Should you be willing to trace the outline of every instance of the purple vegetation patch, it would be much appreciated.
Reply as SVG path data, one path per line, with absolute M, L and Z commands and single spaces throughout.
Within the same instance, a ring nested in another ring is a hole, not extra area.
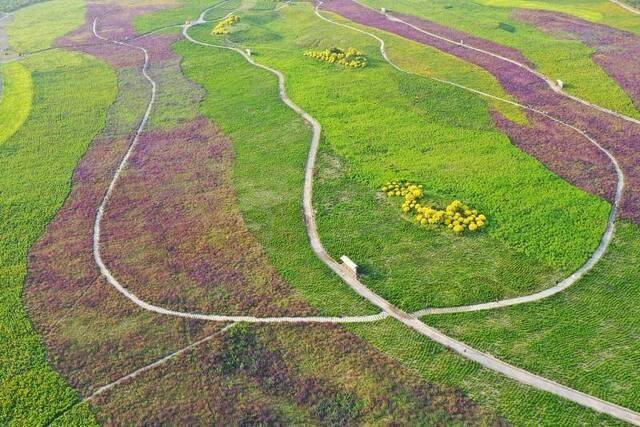
M 200 118 L 177 129 L 144 134 L 107 206 L 103 226 L 103 257 L 117 278 L 143 299 L 173 309 L 221 314 L 284 315 L 307 315 L 312 313 L 311 308 L 294 294 L 269 263 L 266 256 L 245 225 L 237 205 L 232 180 L 233 152 L 229 141 L 204 119 Z
M 131 8 L 127 8 L 112 4 L 100 4 L 90 3 L 87 7 L 84 25 L 56 41 L 56 46 L 77 49 L 94 56 L 104 59 L 117 68 L 123 68 L 133 66 L 141 66 L 144 62 L 144 56 L 142 52 L 128 47 L 115 44 L 95 37 L 93 33 L 93 25 L 94 19 L 98 19 L 97 28 L 98 34 L 110 40 L 125 40 L 134 38 L 137 34 L 132 25 L 132 21 L 136 16 L 164 8 L 160 6 L 147 6 Z M 146 48 L 152 61 L 160 61 L 177 58 L 169 46 L 180 37 L 176 34 L 154 34 L 141 38 L 128 41 L 132 44 Z
M 513 17 L 523 22 L 530 24 L 547 33 L 562 38 L 567 37 L 580 40 L 590 47 L 596 50 L 592 57 L 595 62 L 602 66 L 612 78 L 616 80 L 634 101 L 635 105 L 640 107 L 640 37 L 630 32 L 620 30 L 604 25 L 594 23 L 572 16 L 560 13 L 548 11 L 518 9 L 513 12 Z
M 327 0 L 321 7 L 364 25 L 372 26 L 433 47 L 481 67 L 495 76 L 505 90 L 520 103 L 549 113 L 562 120 L 587 132 L 618 159 L 626 178 L 626 187 L 622 204 L 621 215 L 640 224 L 640 126 L 602 112 L 554 92 L 545 81 L 531 73 L 524 71 L 520 66 L 473 49 L 448 42 L 421 32 L 402 23 L 391 21 L 377 11 L 361 5 L 350 0 Z M 557 171 L 564 168 L 570 171 L 574 169 L 574 165 L 562 162 L 568 152 L 554 143 L 551 153 L 539 158 L 549 167 Z M 605 183 L 611 179 L 605 175 L 612 173 L 609 160 L 602 156 L 591 158 L 599 167 L 589 166 L 589 174 L 599 174 L 593 178 Z M 438 25 L 432 22 L 413 17 L 392 13 L 417 27 L 444 37 L 452 33 L 448 32 L 439 33 Z M 457 31 L 454 41 L 465 40 L 463 44 L 502 54 L 505 48 L 494 49 L 489 41 L 483 41 L 476 45 L 478 39 Z M 585 139 L 575 132 L 566 134 L 563 145 L 572 144 L 583 147 Z M 571 180 L 589 192 L 598 186 L 591 184 L 587 185 L 584 180 L 576 176 Z M 535 131 L 529 131 L 529 137 L 541 137 L 540 129 L 551 127 L 554 123 L 550 121 Z M 507 126 L 504 120 L 499 120 L 498 125 L 509 133 L 514 133 L 517 128 L 512 125 Z M 515 138 L 521 142 L 516 142 L 524 148 L 533 144 L 525 144 L 521 131 Z M 599 188 L 596 194 L 611 194 L 608 190 L 603 192 Z M 561 176 L 573 176 L 572 172 L 563 172 Z M 540 150 L 532 150 L 532 154 L 540 154 Z

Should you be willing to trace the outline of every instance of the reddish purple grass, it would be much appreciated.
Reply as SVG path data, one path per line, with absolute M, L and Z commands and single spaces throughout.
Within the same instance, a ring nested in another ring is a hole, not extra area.
M 110 201 L 103 223 L 103 257 L 117 278 L 135 293 L 147 301 L 172 309 L 210 313 L 265 316 L 312 314 L 309 306 L 293 295 L 289 287 L 269 264 L 265 254 L 248 231 L 237 208 L 232 183 L 233 152 L 229 142 L 203 118 L 181 128 L 165 133 L 152 133 L 144 135 Z
M 640 107 L 640 37 L 632 33 L 612 28 L 607 26 L 586 21 L 576 17 L 560 13 L 548 11 L 518 9 L 513 12 L 514 18 L 537 27 L 541 30 L 560 38 L 573 38 L 583 41 L 586 45 L 595 49 L 596 53 L 592 55 L 592 59 L 603 67 L 612 78 L 616 80 L 634 101 L 636 106 Z
M 144 56 L 142 52 L 136 49 L 123 47 L 110 42 L 97 39 L 93 34 L 92 30 L 94 18 L 98 18 L 97 30 L 98 34 L 111 40 L 123 40 L 134 37 L 136 33 L 131 24 L 132 19 L 139 15 L 161 9 L 161 6 L 148 6 L 132 8 L 126 8 L 115 5 L 94 4 L 90 3 L 85 14 L 85 24 L 56 42 L 56 46 L 76 49 L 108 61 L 111 65 L 117 68 L 123 68 L 133 66 L 141 66 L 144 62 Z M 177 58 L 171 49 L 171 44 L 180 37 L 175 34 L 154 34 L 138 40 L 134 40 L 129 43 L 147 48 L 150 58 L 157 62 Z
M 586 131 L 613 154 L 618 160 L 626 175 L 626 187 L 621 212 L 622 216 L 640 224 L 640 126 L 621 120 L 578 103 L 553 92 L 544 81 L 517 66 L 482 53 L 446 42 L 420 32 L 401 23 L 391 22 L 379 13 L 349 0 L 330 0 L 322 4 L 322 8 L 339 14 L 357 23 L 375 27 L 436 48 L 482 67 L 494 75 L 505 89 L 521 103 L 547 112 Z M 607 158 L 600 155 L 591 156 L 587 172 L 577 170 L 575 161 L 567 163 L 569 153 L 576 153 L 585 147 L 585 139 L 576 133 L 563 133 L 565 140 L 562 147 L 558 146 L 559 138 L 547 136 L 557 134 L 556 125 L 550 120 L 534 120 L 533 129 L 521 129 L 503 120 L 496 120 L 497 125 L 507 132 L 517 145 L 533 154 L 545 154 L 538 159 L 571 182 L 597 194 L 606 196 L 612 201 L 611 180 L 612 168 Z M 465 44 L 480 47 L 504 55 L 504 48 L 494 49 L 486 42 L 460 32 L 441 31 L 438 24 L 413 17 L 395 14 L 419 28 L 458 40 L 464 40 Z M 587 176 L 597 181 L 591 184 Z M 568 144 L 579 148 L 567 148 Z

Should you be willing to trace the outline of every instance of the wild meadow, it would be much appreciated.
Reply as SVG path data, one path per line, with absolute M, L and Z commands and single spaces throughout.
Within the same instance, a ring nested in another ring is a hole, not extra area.
M 362 262 L 363 280 L 378 292 L 407 309 L 439 301 L 443 304 L 466 299 L 487 300 L 493 295 L 526 292 L 525 288 L 545 287 L 558 275 L 559 268 L 551 268 L 494 237 L 478 234 L 456 246 L 450 234 L 435 232 L 417 233 L 415 227 L 400 218 L 395 205 L 377 197 L 377 189 L 386 181 L 400 175 L 417 181 L 418 176 L 434 199 L 447 200 L 453 193 L 461 197 L 475 171 L 464 166 L 465 151 L 481 158 L 481 146 L 494 156 L 505 150 L 518 160 L 518 166 L 549 173 L 529 157 L 518 154 L 507 141 L 500 146 L 501 134 L 492 130 L 485 103 L 463 93 L 404 76 L 396 76 L 381 59 L 373 41 L 315 20 L 309 5 L 297 5 L 278 14 L 242 15 L 241 19 L 252 29 L 233 34 L 240 46 L 250 47 L 256 60 L 285 71 L 290 97 L 322 122 L 324 134 L 316 178 L 315 203 L 323 240 L 334 257 L 345 253 Z M 236 53 L 179 42 L 174 47 L 183 58 L 183 72 L 207 91 L 201 110 L 231 138 L 236 154 L 234 176 L 237 197 L 245 220 L 280 273 L 323 313 L 345 312 L 352 299 L 321 297 L 322 291 L 331 294 L 345 287 L 328 276 L 324 280 L 312 254 L 301 245 L 306 239 L 301 221 L 300 204 L 303 168 L 310 136 L 303 123 L 279 102 L 275 77 L 251 67 Z M 560 416 L 592 424 L 609 420 L 544 393 L 535 392 L 467 362 L 389 321 L 377 324 L 348 327 L 387 354 L 392 355 L 427 378 L 458 385 L 484 405 L 500 408 L 510 422 L 525 422 L 534 414 L 544 424 L 553 424 Z M 346 43 L 366 52 L 370 63 L 365 69 L 338 69 L 322 63 L 308 62 L 292 53 Z M 456 176 L 445 185 L 437 162 L 443 138 L 443 128 L 464 140 L 473 134 L 478 150 L 460 150 L 446 158 Z M 593 201 L 602 221 L 609 205 L 568 186 L 567 191 Z M 476 189 L 471 199 L 490 215 L 499 210 L 480 201 L 483 191 Z M 420 280 L 420 273 L 428 277 L 434 271 L 447 274 L 448 282 Z M 371 118 L 358 111 L 361 102 L 371 111 L 382 107 L 385 112 Z M 194 37 L 209 42 L 208 28 L 192 29 Z M 490 277 L 495 271 L 502 271 L 504 279 L 487 284 L 480 276 Z M 386 290 L 378 269 L 389 265 Z M 487 187 L 498 178 L 484 176 L 478 181 Z M 505 289 L 517 273 L 519 289 Z M 411 122 L 419 121 L 423 131 L 411 132 Z M 413 134 L 429 134 L 429 140 L 420 139 L 420 149 Z M 292 36 L 281 28 L 305 28 Z M 485 283 L 484 294 L 468 283 Z M 379 162 L 389 169 L 387 176 L 377 171 Z M 509 197 L 523 198 L 523 185 Z M 406 277 L 417 270 L 417 279 Z M 456 113 L 464 103 L 464 115 Z M 405 280 L 394 289 L 398 278 Z
M 234 325 L 222 334 L 223 323 L 156 315 L 141 309 L 116 291 L 95 268 L 92 241 L 95 213 L 150 100 L 149 83 L 140 74 L 144 56 L 138 50 L 96 41 L 91 28 L 95 17 L 106 35 L 122 38 L 159 30 L 131 43 L 149 50 L 149 73 L 159 87 L 150 119 L 106 207 L 100 251 L 114 275 L 143 300 L 174 310 L 258 316 L 361 315 L 380 312 L 332 273 L 311 251 L 300 202 L 312 129 L 279 99 L 276 76 L 249 64 L 239 53 L 182 40 L 180 26 L 214 4 L 206 0 L 88 3 L 82 0 L 52 0 L 20 9 L 8 30 L 11 50 L 32 55 L 1 67 L 3 87 L 0 103 L 0 398 L 0 425 L 62 425 L 196 423 L 204 419 L 216 424 L 399 424 L 546 425 L 618 425 L 613 419 L 484 369 L 392 320 L 352 325 Z M 356 262 L 361 282 L 403 310 L 471 304 L 528 294 L 553 286 L 584 263 L 598 245 L 610 211 L 614 178 L 606 158 L 574 133 L 509 104 L 485 98 L 427 77 L 449 80 L 502 98 L 527 102 L 542 93 L 524 77 L 509 83 L 513 70 L 499 70 L 459 53 L 324 12 L 331 19 L 369 31 L 384 39 L 388 56 L 411 75 L 396 70 L 383 59 L 376 39 L 317 18 L 310 3 L 230 0 L 204 14 L 213 21 L 188 30 L 196 40 L 248 49 L 255 60 L 283 72 L 289 97 L 323 125 L 314 180 L 314 208 L 323 244 L 334 259 L 346 254 Z M 629 220 L 619 220 L 611 248 L 593 271 L 567 291 L 537 303 L 487 312 L 425 317 L 422 321 L 512 364 L 636 411 L 640 387 L 637 336 L 640 228 Z M 477 37 L 472 41 L 565 81 L 567 91 L 629 115 L 640 116 L 632 101 L 633 73 L 620 72 L 612 45 L 635 53 L 635 24 L 613 4 L 587 0 L 560 3 L 526 1 L 516 6 L 511 0 L 467 2 L 396 0 L 391 9 L 432 19 L 431 25 L 458 37 L 457 29 Z M 627 127 L 566 107 L 567 115 L 603 133 L 604 145 L 614 147 L 629 178 L 624 218 L 640 219 L 640 207 L 630 207 L 640 196 L 640 173 L 633 171 L 635 147 Z M 81 400 L 103 386 L 207 337 L 206 342 L 85 403 Z M 558 40 L 557 13 L 571 14 L 574 38 Z M 0 10 L 19 7 L 30 0 L 0 0 Z M 365 0 L 376 8 L 392 6 L 387 0 Z M 597 28 L 597 41 L 584 35 Z
M 22 126 L 0 143 L 0 188 L 0 280 L 3 289 L 0 307 L 0 424 L 32 425 L 44 423 L 54 418 L 60 410 L 77 400 L 77 395 L 59 374 L 49 367 L 41 339 L 33 329 L 22 305 L 23 284 L 27 273 L 27 252 L 63 202 L 69 190 L 69 179 L 78 161 L 95 135 L 103 127 L 106 110 L 115 96 L 116 89 L 113 72 L 99 62 L 79 54 L 51 51 L 2 68 L 6 78 L 9 72 L 12 79 L 6 80 L 1 107 L 3 112 L 12 111 L 11 120 L 23 120 Z M 65 25 L 82 20 L 83 8 L 75 8 L 78 2 L 64 0 L 39 4 L 19 12 L 9 30 L 12 35 L 16 27 L 27 28 L 30 22 L 39 22 L 38 29 L 27 39 L 11 39 L 11 46 L 17 50 L 49 46 L 52 36 L 70 30 Z M 69 12 L 62 20 L 42 19 L 64 5 L 70 6 Z M 91 415 L 83 405 L 76 412 L 77 419 L 91 420 Z
M 0 236 L 0 275 L 3 286 L 0 321 L 2 334 L 0 354 L 2 358 L 0 377 L 1 422 L 36 424 L 46 422 L 78 396 L 61 377 L 48 366 L 40 338 L 33 330 L 22 305 L 22 290 L 27 271 L 27 252 L 64 200 L 69 190 L 69 179 L 78 161 L 95 135 L 103 126 L 106 110 L 115 96 L 114 74 L 105 65 L 81 55 L 61 52 L 50 52 L 21 62 L 33 79 L 33 105 L 22 127 L 0 146 L 1 153 L 2 187 L 0 209 L 2 220 Z M 89 92 L 93 93 L 91 98 L 83 95 Z
M 22 125 L 26 119 L 31 108 L 32 100 L 32 85 L 31 74 L 25 67 L 18 63 L 10 63 L 2 66 L 2 90 L 0 100 L 0 121 L 4 124 L 0 130 L 0 143 L 4 142 L 14 134 Z
M 363 3 L 377 9 L 385 7 L 389 10 L 422 18 L 469 34 L 487 39 L 518 50 L 535 65 L 536 69 L 554 80 L 559 79 L 564 82 L 566 91 L 589 101 L 637 118 L 640 116 L 629 95 L 609 76 L 605 70 L 592 59 L 595 50 L 579 40 L 546 34 L 533 26 L 514 17 L 513 12 L 518 6 L 560 11 L 569 14 L 574 13 L 581 18 L 609 25 L 640 34 L 640 28 L 635 17 L 612 3 L 600 1 L 594 1 L 590 10 L 589 2 L 564 2 L 560 5 L 549 2 L 513 2 L 508 0 L 479 2 L 463 1 L 454 4 L 447 0 L 439 0 L 427 3 L 416 0 L 401 0 L 390 2 L 386 0 L 364 0 Z

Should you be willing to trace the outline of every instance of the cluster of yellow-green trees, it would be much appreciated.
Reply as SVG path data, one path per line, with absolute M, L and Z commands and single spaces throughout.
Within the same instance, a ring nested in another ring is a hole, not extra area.
M 414 215 L 413 220 L 417 223 L 423 225 L 431 224 L 434 225 L 440 224 L 447 227 L 457 234 L 463 233 L 465 231 L 476 232 L 485 226 L 487 222 L 486 216 L 457 200 L 452 201 L 445 209 L 438 209 L 427 203 L 421 203 L 424 193 L 422 185 L 417 185 L 408 181 L 391 181 L 383 185 L 381 189 L 389 197 L 395 196 L 404 198 L 401 208 L 404 213 Z
M 214 27 L 211 34 L 214 35 L 228 34 L 228 28 L 240 20 L 239 16 L 232 15 L 221 21 Z
M 331 63 L 337 63 L 341 65 L 357 68 L 363 68 L 369 64 L 365 55 L 356 49 L 351 47 L 344 50 L 334 46 L 333 48 L 320 51 L 305 51 L 304 56 L 305 56 Z

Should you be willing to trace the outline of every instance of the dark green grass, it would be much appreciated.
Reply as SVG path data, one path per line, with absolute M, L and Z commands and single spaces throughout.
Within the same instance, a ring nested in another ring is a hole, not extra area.
M 590 58 L 595 51 L 577 40 L 554 38 L 528 25 L 511 18 L 511 10 L 522 2 L 507 0 L 486 0 L 486 3 L 494 3 L 498 6 L 483 5 L 479 2 L 468 0 L 452 2 L 448 0 L 438 0 L 427 2 L 419 0 L 364 0 L 363 3 L 375 8 L 383 7 L 429 20 L 518 49 L 536 65 L 537 69 L 550 78 L 563 80 L 567 91 L 594 103 L 636 117 L 640 117 L 640 112 L 635 108 L 631 99 L 606 73 L 602 68 Z M 574 13 L 586 19 L 599 20 L 611 25 L 607 17 L 613 15 L 618 27 L 640 34 L 640 25 L 636 17 L 605 1 L 592 2 L 598 4 L 596 11 L 589 14 L 586 8 L 570 6 L 580 3 L 574 0 L 561 5 L 553 2 L 529 2 L 540 8 L 563 9 L 567 13 Z M 507 23 L 516 30 L 512 32 L 505 31 L 500 27 L 500 23 Z M 584 13 L 576 13 L 577 9 Z
M 361 312 L 352 294 L 318 263 L 311 252 L 303 229 L 300 203 L 304 162 L 308 148 L 310 133 L 303 123 L 277 99 L 276 78 L 250 66 L 235 53 L 196 46 L 180 41 L 175 50 L 184 58 L 183 67 L 187 76 L 203 86 L 208 93 L 202 104 L 203 113 L 218 124 L 232 139 L 236 153 L 235 180 L 238 199 L 247 224 L 265 248 L 271 260 L 283 276 L 324 313 Z M 483 405 L 496 408 L 516 424 L 527 425 L 534 419 L 541 425 L 614 423 L 609 419 L 550 395 L 532 390 L 478 367 L 392 321 L 350 328 L 384 351 L 396 357 L 428 379 L 462 387 L 472 397 Z M 318 87 L 307 92 L 317 95 L 331 87 L 333 114 L 347 124 L 357 118 L 346 115 L 340 108 L 349 93 L 346 82 L 357 82 L 361 75 L 343 73 L 341 79 L 331 79 L 331 74 L 338 75 L 340 71 L 320 65 L 312 74 Z M 293 58 L 288 66 L 282 58 L 277 66 L 287 71 L 290 92 L 294 99 L 303 98 L 297 85 L 309 79 L 308 65 L 299 63 L 290 50 L 278 46 L 255 49 L 257 61 L 272 62 L 272 52 L 285 52 L 287 58 Z M 335 171 L 327 167 L 346 160 L 337 156 L 330 138 L 325 133 L 318 182 L 336 180 L 338 186 L 343 178 L 342 166 Z M 364 203 L 375 197 L 375 187 L 362 184 L 363 178 L 351 170 L 345 191 L 354 190 L 365 192 Z M 385 199 L 374 211 L 366 212 L 367 216 L 388 215 L 392 212 Z M 323 208 L 322 184 L 318 184 L 316 206 L 320 212 Z M 376 60 L 369 70 L 383 73 L 384 65 Z M 291 42 L 301 53 L 308 43 L 301 40 Z M 302 32 L 329 38 L 315 27 Z M 392 219 L 399 229 L 403 229 L 403 221 L 399 216 Z M 359 43 L 354 47 L 365 49 L 374 58 L 373 50 Z M 397 90 L 398 81 L 386 79 L 387 84 Z M 359 84 L 372 88 L 371 82 L 362 78 Z M 339 220 L 347 225 L 352 217 L 344 215 Z M 356 169 L 349 157 L 344 168 Z M 272 32 L 270 28 L 262 28 L 261 38 Z M 361 174 L 370 171 L 357 162 Z M 366 235 L 377 232 L 369 224 Z M 327 130 L 332 120 L 321 121 Z M 207 29 L 203 29 L 197 36 L 206 37 Z M 395 114 L 394 119 L 402 121 L 402 114 Z M 340 35 L 341 31 L 332 27 L 331 32 Z M 356 242 L 366 248 L 369 241 Z M 451 270 L 456 271 L 463 267 L 456 264 Z M 296 28 L 292 21 L 286 21 L 290 27 Z M 442 96 L 454 96 L 450 93 L 442 92 Z M 296 23 L 305 16 L 297 16 Z
M 609 251 L 601 263 L 584 279 L 567 291 L 541 302 L 496 311 L 426 317 L 423 320 L 477 348 L 487 351 L 506 361 L 582 391 L 636 410 L 640 409 L 640 227 L 622 221 L 617 228 L 617 233 Z
M 69 180 L 77 162 L 94 136 L 104 124 L 105 112 L 115 96 L 114 74 L 105 65 L 81 55 L 61 52 L 51 52 L 22 62 L 32 72 L 34 97 L 33 108 L 22 128 L 0 146 L 0 304 L 0 424 L 37 425 L 48 422 L 79 397 L 47 364 L 43 345 L 31 325 L 22 306 L 21 295 L 27 267 L 27 252 L 64 200 L 69 190 Z M 92 415 L 85 410 L 82 416 L 89 421 Z

